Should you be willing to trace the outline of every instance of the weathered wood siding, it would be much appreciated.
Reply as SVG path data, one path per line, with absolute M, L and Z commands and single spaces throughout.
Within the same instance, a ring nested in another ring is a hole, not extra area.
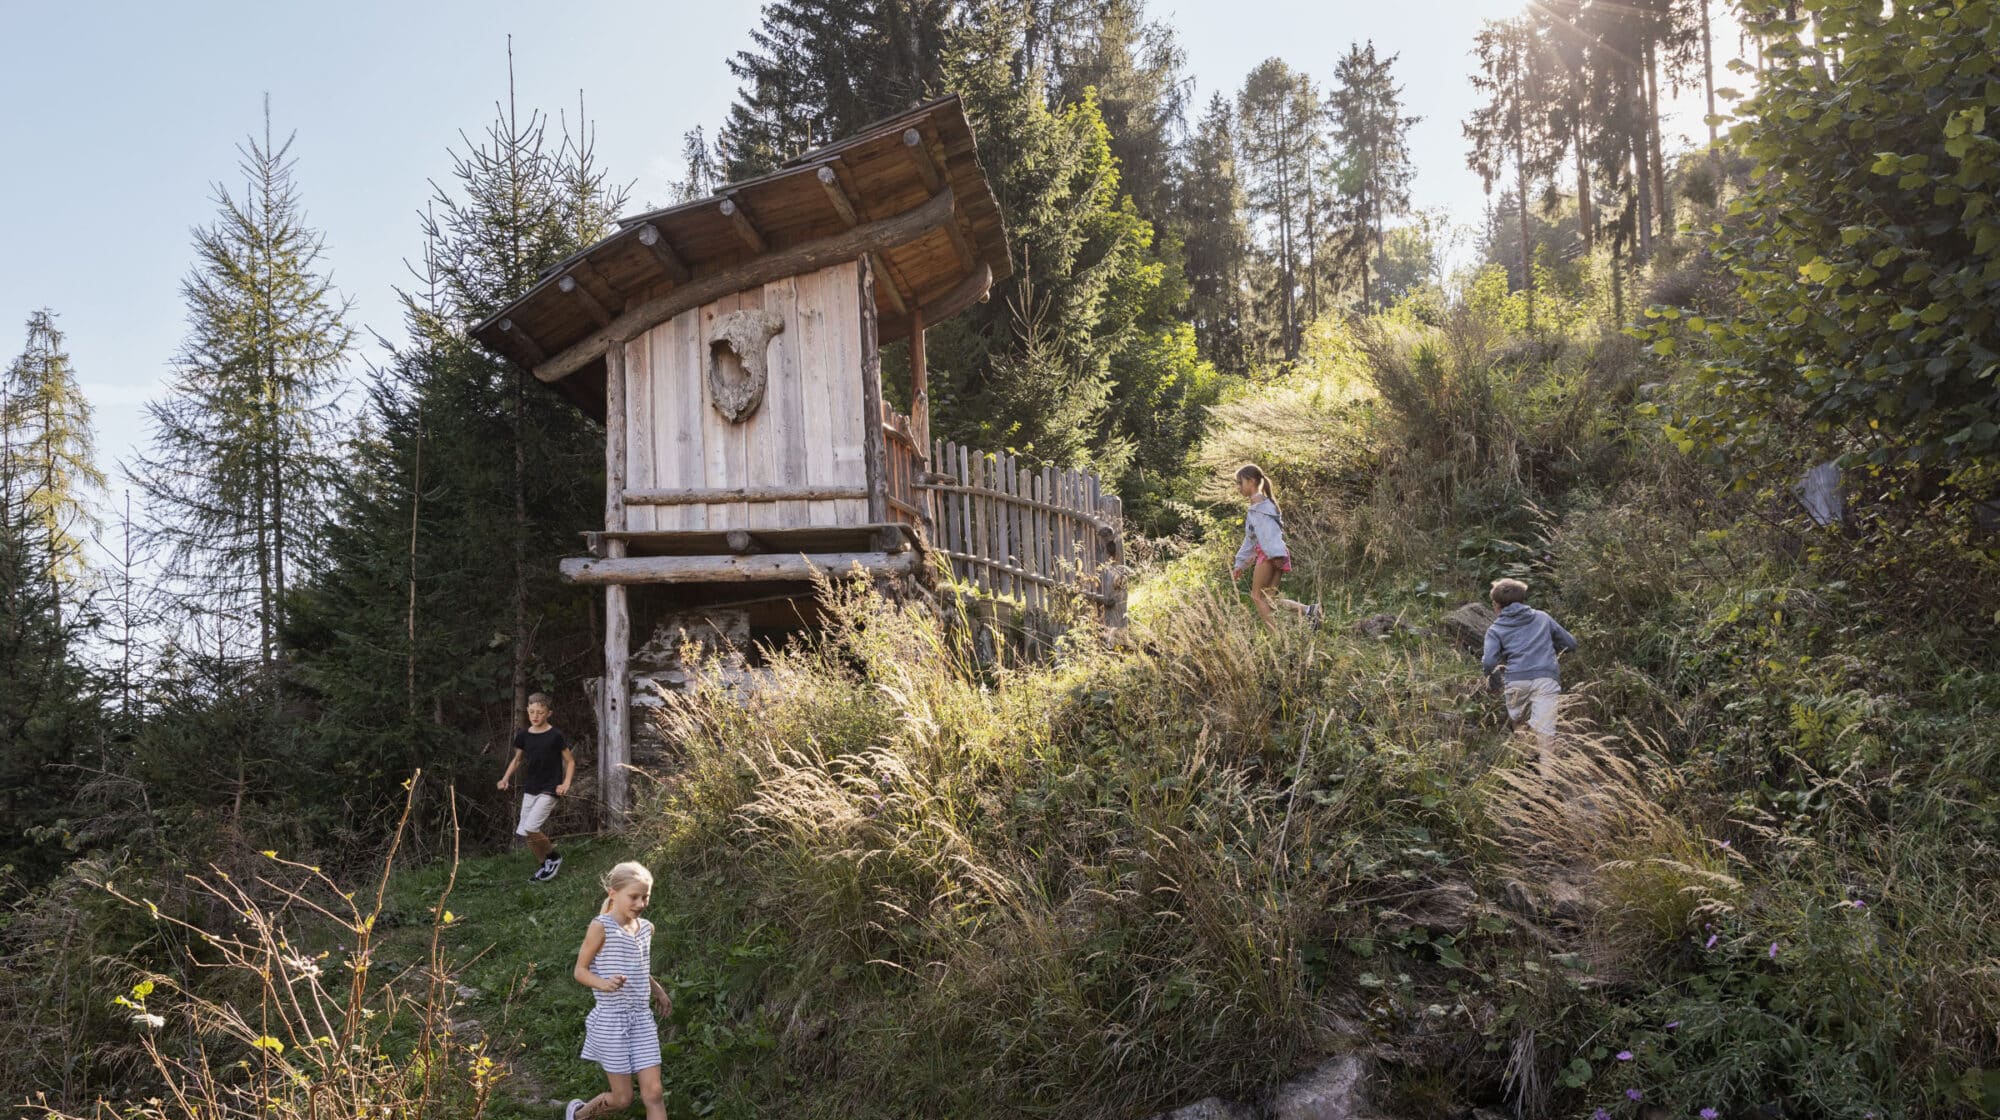
M 862 491 L 866 486 L 867 423 L 880 421 L 868 411 L 863 365 L 873 339 L 865 339 L 857 262 L 850 262 L 779 281 L 686 311 L 627 344 L 628 488 L 635 491 L 746 489 L 758 491 Z M 713 531 L 864 524 L 869 520 L 865 498 L 672 505 L 629 504 L 626 527 L 634 531 Z M 728 421 L 709 402 L 706 366 L 715 319 L 737 310 L 759 308 L 773 313 L 785 322 L 767 350 L 767 385 L 762 405 L 740 424 Z

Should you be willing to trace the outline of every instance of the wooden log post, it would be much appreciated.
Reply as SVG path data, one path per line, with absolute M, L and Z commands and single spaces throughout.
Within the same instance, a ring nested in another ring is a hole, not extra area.
M 861 378 L 863 393 L 865 476 L 868 491 L 867 516 L 871 524 L 888 521 L 888 469 L 886 443 L 883 427 L 883 410 L 873 273 L 870 257 L 862 256 L 857 263 L 858 302 L 860 314 Z M 887 551 L 889 540 L 886 530 L 878 547 Z M 850 371 L 838 371 L 835 376 L 854 376 Z
M 920 448 L 928 448 L 930 444 L 930 433 L 925 322 L 923 311 L 919 306 L 910 312 L 912 325 L 908 345 L 911 374 L 911 415 L 913 434 Z
M 628 663 L 630 655 L 630 622 L 626 586 L 607 583 L 605 594 L 605 668 L 600 694 L 601 711 L 598 759 L 599 788 L 607 829 L 623 828 L 629 807 L 628 771 L 630 748 Z M 606 471 L 605 520 L 608 533 L 622 533 L 626 527 L 624 495 L 625 491 L 627 423 L 626 408 L 626 347 L 623 341 L 615 341 L 605 351 L 606 381 Z M 606 559 L 614 564 L 626 556 L 626 540 L 613 536 L 605 540 Z

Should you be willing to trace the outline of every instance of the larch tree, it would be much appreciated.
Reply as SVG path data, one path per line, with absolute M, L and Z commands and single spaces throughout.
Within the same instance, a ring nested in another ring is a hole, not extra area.
M 324 238 L 307 224 L 294 177 L 291 136 L 279 144 L 272 136 L 267 98 L 263 138 L 250 137 L 239 149 L 246 187 L 240 198 L 217 184 L 218 220 L 195 231 L 196 265 L 182 285 L 190 326 L 165 397 L 148 405 L 151 441 L 128 472 L 148 500 L 150 537 L 160 544 L 168 574 L 185 593 L 255 632 L 260 657 L 267 665 L 277 657 L 290 588 L 314 566 L 326 517 L 325 496 L 339 468 L 337 390 L 353 337 L 345 304 L 324 272 Z
M 1350 255 L 1356 258 L 1364 309 L 1373 309 L 1367 246 L 1373 242 L 1378 269 L 1386 265 L 1386 220 L 1406 214 L 1410 205 L 1410 186 L 1414 173 L 1408 149 L 1408 131 L 1422 119 L 1404 114 L 1400 89 L 1391 72 L 1397 56 L 1379 57 L 1372 42 L 1352 45 L 1336 66 L 1335 81 L 1328 95 L 1333 144 L 1343 153 L 1344 169 L 1341 181 L 1342 208 L 1349 233 Z
M 45 545 L 44 576 L 59 602 L 86 568 L 82 537 L 98 524 L 92 503 L 102 493 L 106 479 L 96 463 L 90 404 L 82 393 L 53 312 L 43 308 L 29 315 L 25 348 L 0 379 L 0 452 L 12 461 L 9 476 L 28 515 L 40 524 L 39 540 Z

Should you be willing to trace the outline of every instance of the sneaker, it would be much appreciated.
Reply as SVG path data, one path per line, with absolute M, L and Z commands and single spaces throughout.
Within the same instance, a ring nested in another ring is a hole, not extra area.
M 531 881 L 538 882 L 545 882 L 553 877 L 553 873 L 549 865 L 548 861 L 544 861 L 530 876 Z
M 561 868 L 563 861 L 561 855 L 555 854 L 543 863 L 543 868 L 545 875 L 545 879 L 554 879 Z
M 579 1112 L 584 1106 L 586 1102 L 576 1099 L 572 1099 L 568 1104 L 565 1114 L 565 1120 L 574 1120 Z

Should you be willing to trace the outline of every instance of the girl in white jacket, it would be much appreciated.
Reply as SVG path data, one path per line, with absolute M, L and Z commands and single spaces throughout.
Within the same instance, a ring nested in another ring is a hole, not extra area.
M 1317 628 L 1324 616 L 1320 606 L 1278 597 L 1277 589 L 1281 573 L 1290 571 L 1292 566 L 1283 536 L 1282 516 L 1276 502 L 1272 484 L 1260 467 L 1248 463 L 1237 470 L 1235 480 L 1239 493 L 1250 503 L 1246 514 L 1244 539 L 1236 554 L 1232 568 L 1232 580 L 1239 578 L 1246 568 L 1252 572 L 1251 599 L 1266 625 L 1275 628 L 1272 606 L 1283 606 L 1301 613 Z

